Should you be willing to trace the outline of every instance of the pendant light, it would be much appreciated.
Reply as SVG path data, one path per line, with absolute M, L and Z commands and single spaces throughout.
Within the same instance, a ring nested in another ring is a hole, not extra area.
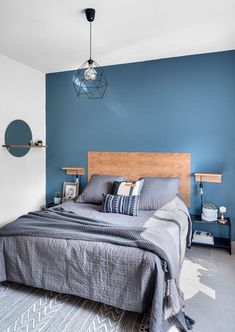
M 101 68 L 92 58 L 92 23 L 95 18 L 95 9 L 91 8 L 87 8 L 85 11 L 86 17 L 90 25 L 90 56 L 88 60 L 82 64 L 82 65 L 77 71 L 73 79 L 73 85 L 75 89 L 77 96 L 84 95 L 91 99 L 95 99 L 103 97 L 107 87 L 107 83 L 104 72 Z

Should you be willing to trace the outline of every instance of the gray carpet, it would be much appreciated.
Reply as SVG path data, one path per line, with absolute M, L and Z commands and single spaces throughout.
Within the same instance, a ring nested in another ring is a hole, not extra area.
M 181 287 L 184 292 L 186 309 L 187 314 L 196 320 L 196 324 L 193 332 L 235 332 L 235 255 L 229 255 L 227 251 L 223 249 L 201 246 L 194 246 L 187 251 L 181 276 Z
M 96 331 L 103 332 L 121 332 L 125 331 L 132 332 L 147 332 L 148 328 L 149 316 L 128 312 L 106 305 L 73 296 L 46 291 L 13 283 L 2 283 L 0 286 L 0 332 L 46 332 L 64 332 L 92 332 Z

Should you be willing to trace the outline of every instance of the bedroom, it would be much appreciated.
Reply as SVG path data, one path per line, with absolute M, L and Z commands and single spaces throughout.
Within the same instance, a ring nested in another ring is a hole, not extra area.
M 149 1 L 148 5 L 128 0 L 112 3 L 111 9 L 108 1 L 69 1 L 43 1 L 31 3 L 25 0 L 18 3 L 11 1 L 1 1 L 1 33 L 0 54 L 1 115 L 0 128 L 3 145 L 22 144 L 20 135 L 17 141 L 8 142 L 7 134 L 19 121 L 8 127 L 14 120 L 23 120 L 30 136 L 28 140 L 40 144 L 29 148 L 0 147 L 1 187 L 0 193 L 1 209 L 0 224 L 3 228 L 0 239 L 4 239 L 4 225 L 29 212 L 38 211 L 49 204 L 53 205 L 55 193 L 64 194 L 66 187 L 63 183 L 79 181 L 80 193 L 84 190 L 89 176 L 96 173 L 108 175 L 127 176 L 127 180 L 136 181 L 142 177 L 155 176 L 187 178 L 186 182 L 180 182 L 179 190 L 185 200 L 190 199 L 187 205 L 192 216 L 193 230 L 211 232 L 226 248 L 193 244 L 191 249 L 187 249 L 182 269 L 180 284 L 185 296 L 185 313 L 194 320 L 193 331 L 235 331 L 234 302 L 235 263 L 234 256 L 229 254 L 229 250 L 235 252 L 235 232 L 233 226 L 230 239 L 230 223 L 213 222 L 199 223 L 195 216 L 201 214 L 201 201 L 215 205 L 221 218 L 220 207 L 226 206 L 225 218 L 233 225 L 235 216 L 234 201 L 232 193 L 235 181 L 235 153 L 232 146 L 235 136 L 234 126 L 235 114 L 235 50 L 234 2 L 228 0 L 224 1 Z M 117 306 L 104 305 L 88 299 L 84 300 L 80 291 L 74 294 L 64 293 L 49 286 L 43 287 L 42 282 L 47 273 L 42 274 L 39 285 L 27 283 L 23 271 L 16 265 L 17 276 L 21 278 L 21 282 L 9 277 L 10 269 L 15 267 L 10 258 L 4 257 L 6 267 L 0 266 L 0 274 L 6 270 L 7 281 L 2 280 L 1 289 L 0 331 L 11 330 L 16 323 L 19 332 L 27 327 L 29 331 L 89 331 L 106 329 L 110 331 L 131 331 L 148 330 L 149 316 L 142 313 L 137 314 L 130 305 L 129 311 L 122 311 L 116 300 Z M 104 72 L 108 86 L 102 98 L 90 99 L 85 96 L 77 96 L 73 84 L 77 70 L 89 57 L 90 40 L 89 27 L 84 11 L 88 7 L 96 9 L 95 19 L 92 23 L 92 56 Z M 30 250 L 26 253 L 19 240 L 19 248 L 12 253 L 14 259 L 23 259 L 31 270 L 43 266 L 31 263 Z M 109 164 L 109 157 L 105 157 L 105 161 L 96 158 L 91 152 L 128 152 L 128 160 L 118 154 Z M 40 323 L 41 328 L 32 325 L 37 313 L 48 310 L 51 305 L 52 310 Z M 194 173 L 212 173 L 210 181 L 197 182 Z M 67 174 L 63 167 L 80 167 L 78 177 Z M 174 159 L 176 155 L 183 158 L 183 166 Z M 55 284 L 55 270 L 50 275 Z M 158 153 L 148 160 L 149 153 Z M 90 323 L 82 328 L 84 320 Z M 185 161 L 183 153 L 189 154 Z M 1 253 L 6 256 L 6 247 Z M 49 259 L 44 264 L 53 264 Z M 115 214 L 121 220 L 123 215 Z M 132 220 L 137 217 L 126 216 Z M 141 153 L 135 157 L 132 153 Z

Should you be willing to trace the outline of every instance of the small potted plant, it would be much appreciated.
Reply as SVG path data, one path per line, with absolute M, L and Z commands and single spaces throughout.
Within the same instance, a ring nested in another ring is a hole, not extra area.
M 56 204 L 56 205 L 61 203 L 61 192 L 55 192 L 54 197 L 54 204 Z
M 205 203 L 203 204 L 202 213 L 202 220 L 210 221 L 214 221 L 217 220 L 218 216 L 218 214 L 217 207 L 213 204 L 209 203 Z

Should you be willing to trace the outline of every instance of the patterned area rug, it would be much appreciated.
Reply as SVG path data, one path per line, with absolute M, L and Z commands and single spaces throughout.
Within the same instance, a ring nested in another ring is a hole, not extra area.
M 139 314 L 126 311 L 93 301 L 83 299 L 79 297 L 47 291 L 18 284 L 17 283 L 0 283 L 0 332 L 87 332 L 92 332 L 96 331 L 103 332 L 147 332 L 149 324 L 149 316 L 146 314 Z

